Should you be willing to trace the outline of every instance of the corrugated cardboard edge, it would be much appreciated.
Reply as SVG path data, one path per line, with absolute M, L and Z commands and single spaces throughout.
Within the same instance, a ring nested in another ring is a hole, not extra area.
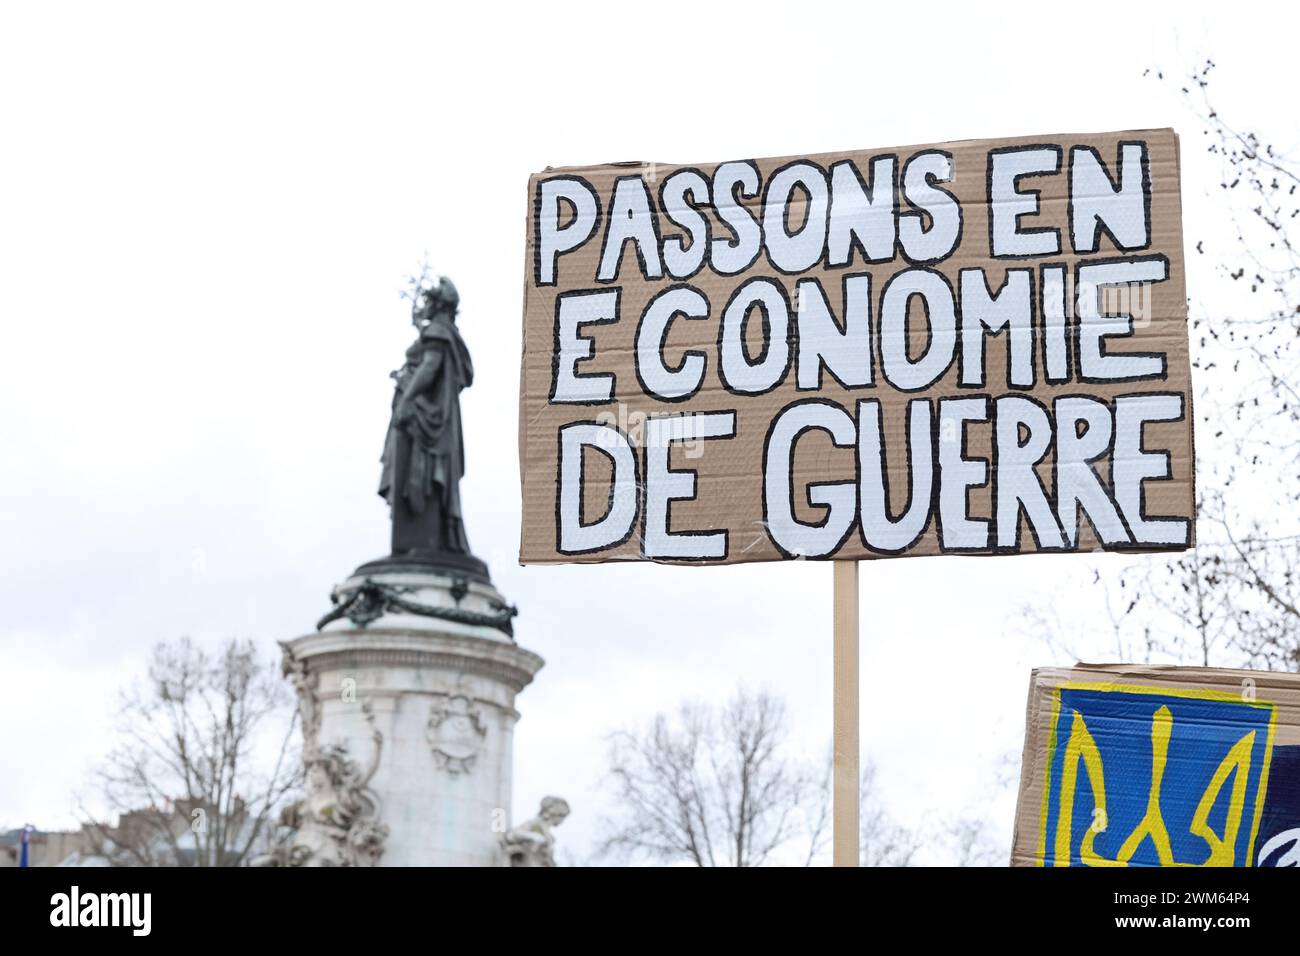
M 1195 549 L 1198 541 L 1199 507 L 1199 497 L 1197 493 L 1197 477 L 1195 391 L 1194 382 L 1195 362 L 1192 356 L 1192 338 L 1188 310 L 1184 302 L 1183 319 L 1188 339 L 1188 382 L 1186 392 L 1187 416 L 1190 423 L 1189 434 L 1191 459 L 1190 478 L 1192 498 L 1192 510 L 1188 549 Z M 1177 219 L 1184 276 L 1184 294 L 1187 286 L 1186 275 L 1188 261 L 1183 213 L 1181 179 L 1180 175 L 1180 188 L 1174 191 L 1174 197 L 1177 204 Z M 1176 164 L 1181 171 L 1181 140 L 1177 131 L 1170 127 L 1173 136 Z
M 1022 823 L 1032 822 L 1035 835 L 1042 809 L 1027 822 L 1022 811 L 1022 806 L 1031 787 L 1031 781 L 1041 776 L 1041 750 L 1031 747 L 1037 737 L 1034 704 L 1035 692 L 1040 686 L 1040 675 L 1044 669 L 1035 667 L 1031 672 L 1025 706 L 1024 737 L 1022 748 L 1021 773 L 1015 812 L 1009 866 L 1032 866 L 1038 864 L 1031 854 L 1028 858 L 1018 859 L 1018 853 L 1023 844 L 1021 832 Z M 1031 843 L 1031 849 L 1035 849 L 1036 836 Z
M 523 298 L 521 314 L 521 357 L 519 370 L 517 456 L 519 491 L 521 505 L 524 499 L 526 441 L 528 424 L 525 420 L 526 374 L 528 366 L 528 324 L 530 296 L 532 289 L 532 262 L 534 254 L 534 240 L 532 224 L 532 200 L 535 180 L 549 170 L 540 173 L 534 173 L 528 178 L 524 220 L 525 231 L 523 277 Z M 524 522 L 521 517 L 519 528 L 519 540 L 518 561 L 523 565 L 524 543 Z
M 885 147 L 848 146 L 838 149 L 821 150 L 817 152 L 785 154 L 777 156 L 737 156 L 715 161 L 672 162 L 644 160 L 628 160 L 560 166 L 550 166 L 530 176 L 530 203 L 533 182 L 542 177 L 611 168 L 662 167 L 673 169 L 692 167 L 705 169 L 729 162 L 763 161 L 779 165 L 792 160 L 805 159 L 816 161 L 825 157 L 858 153 L 872 155 L 887 153 L 903 154 L 932 149 L 942 150 L 996 141 L 1051 142 L 1075 139 L 1080 140 L 1126 134 L 1157 134 L 1172 133 L 1177 140 L 1177 133 L 1172 126 L 1152 126 L 1122 130 L 1108 129 L 1062 132 L 1022 134 L 991 137 L 967 137 L 955 140 L 936 141 Z M 761 197 L 738 197 L 742 204 L 761 205 Z

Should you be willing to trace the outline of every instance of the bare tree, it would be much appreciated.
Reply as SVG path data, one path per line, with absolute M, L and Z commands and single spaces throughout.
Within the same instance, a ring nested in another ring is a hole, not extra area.
M 1300 498 L 1300 252 L 1300 161 L 1289 157 L 1253 131 L 1237 129 L 1216 108 L 1209 94 L 1213 61 L 1207 61 L 1191 73 L 1181 91 L 1203 125 L 1204 148 L 1221 162 L 1220 194 L 1232 224 L 1230 233 L 1196 241 L 1196 255 L 1210 260 L 1238 304 L 1230 310 L 1193 309 L 1191 321 L 1201 428 L 1221 450 L 1212 459 L 1199 455 L 1198 547 L 1174 560 L 1131 568 L 1120 583 L 1128 605 L 1152 635 L 1151 652 L 1204 664 L 1234 664 L 1293 670 L 1300 668 L 1300 591 L 1295 572 L 1300 560 L 1300 529 L 1296 505 Z
M 948 865 L 960 867 L 985 867 L 1005 865 L 1008 853 L 997 845 L 992 835 L 989 820 L 983 817 L 967 816 L 950 820 L 945 827 L 944 842 Z
M 292 747 L 296 718 L 289 691 L 272 665 L 260 660 L 251 642 L 229 641 L 214 656 L 187 639 L 156 645 L 146 679 L 123 692 L 120 716 L 120 742 L 96 772 L 96 801 L 119 819 L 115 826 L 82 811 L 89 855 L 99 856 L 114 865 L 239 866 L 265 844 L 275 815 L 300 778 L 300 761 Z
M 1291 158 L 1253 131 L 1237 129 L 1218 111 L 1210 96 L 1211 60 L 1189 74 L 1181 94 L 1201 122 L 1205 150 L 1220 161 L 1222 174 L 1216 190 L 1231 227 L 1196 240 L 1188 268 L 1219 276 L 1235 305 L 1227 309 L 1192 304 L 1190 330 L 1196 386 L 1198 502 L 1197 547 L 1173 558 L 1145 558 L 1114 577 L 1097 576 L 1120 658 L 1300 670 L 1300 437 L 1300 176 L 1300 158 Z M 1083 643 L 1078 627 L 1062 627 L 1027 607 L 1024 619 L 1058 648 Z
M 698 704 L 683 704 L 672 718 L 660 713 L 643 732 L 619 731 L 610 740 L 610 777 L 620 809 L 604 821 L 606 833 L 597 855 L 709 866 L 811 865 L 823 861 L 828 844 L 830 812 L 830 759 L 808 760 L 789 755 L 784 705 L 778 697 L 741 689 L 719 710 Z M 860 791 L 861 859 L 864 866 L 910 866 L 923 845 L 920 835 L 895 823 L 880 800 L 873 765 L 868 761 L 863 771 Z
M 924 845 L 924 840 L 918 832 L 897 824 L 891 817 L 880 798 L 876 780 L 876 767 L 872 761 L 866 760 L 860 777 L 859 804 L 860 828 L 859 836 L 861 865 L 865 867 L 904 867 L 912 865 Z
M 783 702 L 767 693 L 752 693 L 741 688 L 721 710 L 698 704 L 682 704 L 674 719 L 658 714 L 644 732 L 618 731 L 610 739 L 610 778 L 620 806 L 617 815 L 604 821 L 607 832 L 599 851 L 602 856 L 645 857 L 663 863 L 688 863 L 700 866 L 760 866 L 781 854 L 792 862 L 810 863 L 826 841 L 829 783 L 825 769 L 786 754 L 787 732 Z

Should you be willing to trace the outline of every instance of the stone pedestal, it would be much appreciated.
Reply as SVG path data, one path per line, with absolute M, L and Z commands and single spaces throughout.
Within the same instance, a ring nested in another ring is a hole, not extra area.
M 515 645 L 509 628 L 513 612 L 483 574 L 385 566 L 382 562 L 364 567 L 334 591 L 335 608 L 319 631 L 285 643 L 286 663 L 300 694 L 306 752 L 342 745 L 357 768 L 368 768 L 378 750 L 372 777 L 360 781 L 374 806 L 373 817 L 388 830 L 377 863 L 382 866 L 504 866 L 500 840 L 511 823 L 512 747 L 516 696 L 544 664 L 540 657 Z

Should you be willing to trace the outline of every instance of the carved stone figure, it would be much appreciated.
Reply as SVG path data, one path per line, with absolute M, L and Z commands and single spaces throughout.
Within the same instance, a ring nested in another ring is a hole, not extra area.
M 444 276 L 434 288 L 424 288 L 418 281 L 412 297 L 412 321 L 419 335 L 407 351 L 403 367 L 393 374 L 396 383 L 391 417 L 382 458 L 383 467 L 379 491 L 392 508 L 392 555 L 431 558 L 443 553 L 468 555 L 470 551 L 463 524 L 459 488 L 465 465 L 459 393 L 473 383 L 473 370 L 469 352 L 455 324 L 459 297 L 454 285 Z
M 501 835 L 500 840 L 507 865 L 513 867 L 556 867 L 554 856 L 555 839 L 552 830 L 565 820 L 571 811 L 566 800 L 553 796 L 547 796 L 542 799 L 538 815 Z
M 309 673 L 305 662 L 295 657 L 287 641 L 281 642 L 282 658 L 282 675 L 290 681 L 297 697 L 304 744 L 304 752 L 308 753 L 315 749 L 318 740 L 321 717 L 316 692 L 319 677 Z
M 309 743 L 310 748 L 304 755 L 306 797 L 282 812 L 281 825 L 286 832 L 273 851 L 253 863 L 265 866 L 375 866 L 380 859 L 389 830 L 379 819 L 378 799 L 368 786 L 379 765 L 384 737 L 373 724 L 373 714 L 368 701 L 361 706 L 372 727 L 373 751 L 370 763 L 363 772 L 344 745 L 339 743 L 321 749 Z

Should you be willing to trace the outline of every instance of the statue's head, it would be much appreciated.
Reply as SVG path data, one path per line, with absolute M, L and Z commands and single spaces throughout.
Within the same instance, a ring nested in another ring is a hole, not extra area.
M 305 771 L 305 786 L 308 793 L 314 795 L 325 793 L 329 789 L 330 783 L 329 769 L 324 760 L 309 758 Z
M 388 826 L 376 820 L 362 820 L 350 832 L 349 839 L 356 857 L 362 865 L 375 866 L 383 855 L 385 842 L 390 832 Z
M 425 324 L 439 318 L 455 321 L 459 303 L 459 295 L 453 283 L 447 277 L 441 277 L 437 285 L 420 291 L 416 296 L 415 309 L 418 324 Z
M 338 789 L 347 783 L 350 778 L 356 775 L 356 769 L 348 754 L 347 748 L 339 744 L 334 744 L 324 748 L 314 748 L 312 752 L 305 756 L 306 787 L 309 793 L 318 794 Z
M 552 796 L 542 798 L 539 815 L 549 826 L 557 826 L 565 820 L 570 812 L 569 804 L 563 798 Z

